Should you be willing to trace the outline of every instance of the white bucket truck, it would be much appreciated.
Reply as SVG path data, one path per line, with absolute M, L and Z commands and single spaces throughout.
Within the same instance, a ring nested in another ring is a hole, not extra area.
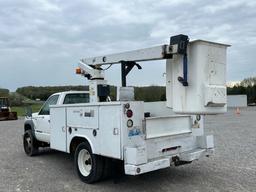
M 53 149 L 74 154 L 75 169 L 81 180 L 87 183 L 98 181 L 107 174 L 111 163 L 110 159 L 116 159 L 123 162 L 125 174 L 136 175 L 169 167 L 185 164 L 211 154 L 214 148 L 213 135 L 204 136 L 204 115 L 222 113 L 226 112 L 226 52 L 228 45 L 200 40 L 190 41 L 186 35 L 177 35 L 170 38 L 170 44 L 144 49 L 121 53 L 81 59 L 76 72 L 89 79 L 89 92 L 68 92 L 56 93 L 49 98 L 39 112 L 25 119 L 24 148 L 26 153 L 30 156 L 36 154 L 38 147 L 49 146 Z M 152 102 L 134 101 L 134 91 L 132 87 L 126 87 L 126 76 L 134 66 L 141 69 L 138 62 L 166 59 L 166 102 Z M 109 97 L 110 88 L 104 77 L 103 65 L 112 65 L 121 64 L 122 87 L 117 88 L 117 101 L 111 101 Z

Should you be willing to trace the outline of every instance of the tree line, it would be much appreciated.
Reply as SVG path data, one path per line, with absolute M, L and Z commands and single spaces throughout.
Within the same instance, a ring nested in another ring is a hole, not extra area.
M 256 103 L 256 77 L 252 77 L 248 78 L 245 78 L 244 80 L 232 87 L 228 87 L 227 90 L 227 94 L 230 95 L 239 95 L 237 94 L 247 95 L 247 100 L 248 104 L 252 103 Z
M 22 87 L 17 89 L 16 92 L 20 95 L 24 96 L 32 100 L 36 100 L 38 99 L 42 101 L 44 101 L 52 94 L 58 92 L 73 90 L 76 91 L 83 91 L 89 90 L 89 86 L 57 86 L 37 87 L 30 86 L 28 87 Z M 142 100 L 146 102 L 157 101 L 164 101 L 166 100 L 166 96 L 165 87 L 163 86 L 148 86 L 144 87 L 134 87 L 135 99 L 136 100 Z M 227 94 L 230 95 L 247 95 L 247 102 L 250 103 L 256 103 L 256 84 L 252 84 L 245 86 L 245 84 L 241 85 L 241 83 L 232 87 L 228 87 L 227 90 Z M 110 95 L 112 100 L 116 100 L 116 87 L 112 85 L 110 89 L 111 91 Z M 12 97 L 16 98 L 15 97 L 14 94 Z
M 58 92 L 67 91 L 72 90 L 85 91 L 89 89 L 89 87 L 80 85 L 81 86 L 30 86 L 18 88 L 15 93 L 10 93 L 8 89 L 0 88 L 0 97 L 9 97 L 12 106 L 16 106 L 23 105 L 25 100 L 39 100 L 44 101 L 52 94 Z M 165 101 L 166 99 L 165 86 L 148 86 L 144 87 L 134 87 L 135 93 L 135 100 L 142 100 L 147 102 L 156 101 Z M 238 84 L 232 87 L 227 87 L 227 94 L 230 95 L 244 94 L 248 96 L 247 97 L 248 103 L 256 103 L 256 77 L 250 77 L 252 78 L 247 78 L 242 81 Z M 116 87 L 111 85 L 111 91 L 110 95 L 112 100 L 116 100 Z
M 87 90 L 88 90 L 88 86 L 37 86 L 25 86 L 27 87 L 22 87 L 17 89 L 16 92 L 32 100 L 40 100 L 45 101 L 48 97 L 54 93 L 59 92 L 74 90 L 78 91 Z
M 0 88 L 0 97 L 7 97 L 9 94 L 9 90 L 8 89 Z
M 256 85 L 252 86 L 244 87 L 240 85 L 236 85 L 233 87 L 228 87 L 227 90 L 228 95 L 247 95 L 247 102 L 248 104 L 252 103 L 256 103 Z
M 87 86 L 55 86 L 37 87 L 29 86 L 27 87 L 22 87 L 17 89 L 16 92 L 30 99 L 34 100 L 38 99 L 42 100 L 46 100 L 51 94 L 58 92 L 73 90 L 87 90 L 90 88 Z M 227 94 L 230 95 L 237 95 L 241 94 L 243 95 L 247 95 L 247 102 L 250 103 L 256 103 L 256 77 L 251 77 L 245 79 L 239 83 L 232 87 L 228 87 L 227 90 Z M 166 96 L 165 87 L 163 86 L 148 86 L 144 87 L 134 87 L 135 93 L 135 100 L 142 100 L 147 102 L 156 101 L 164 101 L 166 100 Z M 112 100 L 116 100 L 116 88 L 115 86 L 111 86 L 111 91 L 110 95 Z
M 16 91 L 17 93 L 26 97 L 32 100 L 40 100 L 44 101 L 52 94 L 58 92 L 68 91 L 72 90 L 77 91 L 86 91 L 90 90 L 88 86 L 48 86 L 44 87 L 40 86 L 41 87 L 30 86 L 26 86 L 28 87 L 22 87 L 17 89 Z M 157 86 L 151 86 L 147 87 L 136 87 L 134 88 L 135 96 L 135 100 L 143 100 L 148 102 L 152 101 L 156 101 L 165 100 L 165 87 Z M 116 100 L 116 87 L 111 85 L 110 90 L 110 95 L 112 100 Z

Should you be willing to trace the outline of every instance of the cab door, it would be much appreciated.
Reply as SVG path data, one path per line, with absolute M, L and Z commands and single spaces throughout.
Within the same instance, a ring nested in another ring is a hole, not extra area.
M 35 132 L 37 139 L 42 141 L 49 142 L 50 140 L 50 105 L 56 105 L 58 101 L 59 95 L 60 94 L 55 94 L 57 95 L 53 95 L 50 97 L 48 99 L 44 104 L 36 117 L 34 118 L 36 126 L 35 127 Z

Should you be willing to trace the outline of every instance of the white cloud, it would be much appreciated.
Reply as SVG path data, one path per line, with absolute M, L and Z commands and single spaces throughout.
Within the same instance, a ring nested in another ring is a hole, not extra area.
M 60 7 L 56 4 L 55 4 L 48 0 L 35 0 L 35 3 L 39 5 L 38 7 L 43 10 L 46 11 L 61 11 Z
M 209 13 L 209 12 L 213 14 L 220 11 L 228 11 L 233 8 L 239 8 L 241 6 L 245 6 L 249 8 L 255 8 L 256 4 L 256 2 L 252 0 L 253 1 L 243 0 L 234 0 L 230 1 L 226 0 L 220 0 L 222 1 L 218 1 L 214 4 L 208 5 L 204 7 L 205 12 Z
M 104 54 L 140 48 L 157 44 L 168 43 L 170 36 L 182 33 L 188 35 L 192 39 L 204 39 L 232 44 L 228 57 L 229 65 L 228 80 L 239 80 L 249 76 L 256 75 L 254 56 L 256 40 L 256 28 L 254 24 L 256 20 L 256 2 L 252 0 L 215 1 L 205 0 L 164 0 L 160 1 L 150 0 L 133 0 L 129 1 L 111 0 L 81 0 L 73 1 L 51 0 L 14 0 L 10 1 L 0 1 L 0 38 L 1 70 L 6 71 L 1 76 L 0 86 L 14 89 L 19 86 L 30 85 L 44 85 L 79 84 L 85 82 L 73 74 L 73 70 L 77 61 L 82 57 Z M 129 80 L 135 84 L 162 84 L 162 74 L 164 70 L 164 65 L 149 64 L 144 66 L 144 73 L 135 71 L 129 74 Z M 115 67 L 108 72 L 109 82 L 117 84 L 119 79 L 119 68 Z M 141 82 L 139 73 L 143 73 L 145 77 Z M 157 77 L 152 80 L 152 76 Z

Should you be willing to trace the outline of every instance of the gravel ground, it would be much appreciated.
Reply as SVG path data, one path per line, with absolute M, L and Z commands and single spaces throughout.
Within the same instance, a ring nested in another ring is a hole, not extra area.
M 0 122 L 0 192 L 13 191 L 29 191 L 33 192 L 42 191 L 48 192 L 53 191 L 59 191 L 63 192 L 68 191 L 146 191 L 180 191 L 221 191 L 256 191 L 256 107 L 243 108 L 239 116 L 235 115 L 234 109 L 230 109 L 225 115 L 209 116 L 206 119 L 206 132 L 215 136 L 215 155 L 209 158 L 203 158 L 191 164 L 157 171 L 139 176 L 125 176 L 118 184 L 114 184 L 111 179 L 91 185 L 83 184 L 75 174 L 73 170 L 73 162 L 71 157 L 67 154 L 54 151 L 46 151 L 39 156 L 33 157 L 27 157 L 23 151 L 22 142 L 23 124 L 23 120 L 13 121 L 4 121 Z

